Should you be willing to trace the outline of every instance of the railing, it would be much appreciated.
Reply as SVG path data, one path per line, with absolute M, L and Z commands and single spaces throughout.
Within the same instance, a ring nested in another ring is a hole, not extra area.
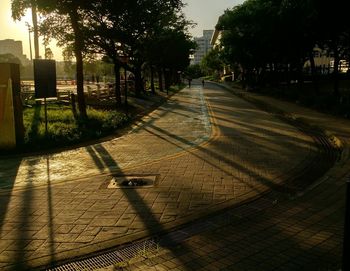
M 95 84 L 91 85 L 87 84 L 84 87 L 84 93 L 86 101 L 95 101 L 111 99 L 115 98 L 115 83 L 109 83 L 105 84 L 99 83 L 101 84 Z M 69 84 L 59 84 L 57 90 L 57 100 L 61 102 L 70 103 L 71 101 L 71 94 L 76 94 L 76 90 L 75 87 L 67 87 L 71 85 Z M 35 100 L 35 95 L 34 84 L 31 83 L 21 84 L 21 98 L 23 104 L 27 104 L 31 100 Z M 135 88 L 134 81 L 132 80 L 128 80 L 127 83 L 128 92 L 134 92 Z M 125 81 L 121 79 L 120 89 L 121 95 L 124 96 L 125 92 Z

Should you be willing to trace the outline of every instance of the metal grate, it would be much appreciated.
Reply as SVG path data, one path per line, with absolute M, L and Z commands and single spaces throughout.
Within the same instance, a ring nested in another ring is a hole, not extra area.
M 159 247 L 158 243 L 154 240 L 145 240 L 145 241 L 134 243 L 120 249 L 100 255 L 77 261 L 48 269 L 45 271 L 80 271 L 95 270 L 101 268 L 105 268 L 120 263 L 127 263 L 136 258 L 141 257 L 147 257 L 155 255 L 159 252 Z
M 116 175 L 109 177 L 110 178 L 105 181 L 104 181 L 100 187 L 100 189 L 115 189 L 146 188 L 152 187 L 156 185 L 157 185 L 158 177 L 158 175 L 132 175 L 114 176 Z

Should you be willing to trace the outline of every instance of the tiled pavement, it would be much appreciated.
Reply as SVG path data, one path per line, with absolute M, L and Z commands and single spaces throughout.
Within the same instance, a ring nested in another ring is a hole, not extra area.
M 271 204 L 271 196 L 266 196 L 241 207 L 229 209 L 219 216 L 222 218 L 209 222 L 214 225 L 208 230 L 162 248 L 158 256 L 130 265 L 123 270 L 254 270 L 340 270 L 342 259 L 342 247 L 344 216 L 345 180 L 349 177 L 350 167 L 349 158 L 350 122 L 346 120 L 319 113 L 294 104 L 255 94 L 245 92 L 235 89 L 235 93 L 252 102 L 285 112 L 323 129 L 339 138 L 345 146 L 340 160 L 319 180 L 305 191 L 290 198 L 284 198 Z M 270 202 L 267 206 L 264 202 Z
M 317 155 L 317 149 L 312 138 L 286 123 L 222 89 L 212 85 L 204 89 L 195 84 L 191 89 L 186 89 L 176 95 L 166 104 L 141 120 L 128 135 L 99 144 L 51 155 L 21 158 L 1 159 L 0 164 L 0 242 L 0 268 L 7 270 L 23 270 L 82 255 L 169 230 L 174 227 L 219 210 L 257 198 L 262 193 L 278 187 Z M 106 183 L 112 178 L 110 174 L 149 174 L 158 176 L 158 183 L 154 188 L 131 189 L 106 189 Z M 245 229 L 241 226 L 241 231 L 235 235 L 238 241 L 243 238 L 245 244 L 250 237 L 250 231 L 260 233 L 264 224 L 262 220 L 257 226 Z M 278 214 L 292 217 L 302 213 L 303 208 L 282 207 Z M 219 239 L 224 244 L 232 243 L 229 238 L 223 238 L 221 233 L 229 228 L 219 229 Z M 198 236 L 209 246 L 218 236 L 214 236 L 206 241 L 207 236 Z M 290 226 L 286 224 L 271 232 L 272 236 L 286 227 L 288 232 Z M 342 198 L 336 197 L 339 203 L 333 205 L 341 208 Z M 194 252 L 190 247 L 179 251 L 190 253 Z M 171 249 L 171 253 L 176 259 L 176 250 Z M 273 220 L 263 215 L 267 223 Z M 202 242 L 194 242 L 195 246 L 201 246 Z M 278 217 L 274 217 L 277 224 L 281 221 Z M 259 238 L 266 239 L 262 234 Z M 222 235 L 230 236 L 228 232 Z M 313 220 L 308 223 L 317 223 Z

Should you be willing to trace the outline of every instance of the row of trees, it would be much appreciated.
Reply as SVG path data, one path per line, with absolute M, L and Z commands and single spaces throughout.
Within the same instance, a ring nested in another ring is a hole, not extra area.
M 170 85 L 177 71 L 182 70 L 188 65 L 188 57 L 190 52 L 195 46 L 188 33 L 189 22 L 185 19 L 181 10 L 183 6 L 182 0 L 92 0 L 88 1 L 82 0 L 12 0 L 12 15 L 14 19 L 20 19 L 28 8 L 35 4 L 38 11 L 44 16 L 40 26 L 40 31 L 46 40 L 57 39 L 58 45 L 65 48 L 64 55 L 67 60 L 73 55 L 76 61 L 76 71 L 77 91 L 79 110 L 82 117 L 86 117 L 86 109 L 84 97 L 83 59 L 97 56 L 113 64 L 115 76 L 115 93 L 117 107 L 121 106 L 120 79 L 120 71 L 122 67 L 133 73 L 135 77 L 135 91 L 138 96 L 143 90 L 142 70 L 147 66 L 151 72 L 151 87 L 154 92 L 154 75 L 157 70 L 161 87 L 164 78 L 166 88 Z
M 346 1 L 340 0 L 329 1 L 323 0 L 247 0 L 242 4 L 226 11 L 220 18 L 216 28 L 223 33 L 221 42 L 222 47 L 220 52 L 212 52 L 212 56 L 208 57 L 206 61 L 214 61 L 218 65 L 216 61 L 218 54 L 223 63 L 239 69 L 242 74 L 242 79 L 254 84 L 264 84 L 267 78 L 271 80 L 280 80 L 289 81 L 296 78 L 299 82 L 303 82 L 303 67 L 307 60 L 310 64 L 316 95 L 318 91 L 318 77 L 314 59 L 314 49 L 318 47 L 334 58 L 333 78 L 334 82 L 334 95 L 339 96 L 339 63 L 341 59 L 350 60 L 350 25 L 347 20 L 347 15 Z

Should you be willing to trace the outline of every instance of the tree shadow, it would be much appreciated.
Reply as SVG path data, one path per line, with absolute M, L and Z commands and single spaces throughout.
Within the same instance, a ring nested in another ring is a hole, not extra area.
M 12 230 L 8 232 L 9 238 L 14 241 L 7 249 L 12 256 L 6 260 L 7 267 L 14 271 L 25 270 L 30 270 L 31 266 L 29 265 L 28 260 L 32 254 L 36 243 L 40 243 L 40 240 L 33 239 L 33 234 L 39 230 L 36 225 L 33 227 L 35 216 L 32 215 L 37 211 L 34 205 L 36 195 L 35 194 L 35 187 L 32 181 L 36 176 L 35 167 L 38 160 L 34 159 L 28 159 L 27 161 L 28 171 L 25 178 L 27 183 L 21 190 L 15 191 L 11 196 L 1 197 L 0 212 L 0 225 L 8 227 L 12 225 L 13 226 Z M 47 156 L 47 177 L 48 221 L 48 234 L 49 239 L 47 245 L 51 257 L 51 261 L 55 261 L 55 244 L 53 228 L 53 213 L 49 159 Z M 17 203 L 13 211 L 7 208 L 12 196 Z M 9 219 L 5 222 L 4 220 L 5 215 L 9 215 Z M 6 253 L 5 251 L 1 253 Z
M 122 192 L 136 212 L 138 216 L 146 228 L 150 237 L 168 233 L 168 232 L 161 223 L 155 215 L 152 210 L 138 192 L 137 189 L 121 189 Z M 123 171 L 119 167 L 113 158 L 105 148 L 100 144 L 90 146 L 88 151 L 91 155 L 96 165 L 102 173 L 105 170 L 113 171 L 117 169 L 118 173 L 123 174 Z M 189 263 L 184 261 L 183 263 L 185 270 L 192 270 L 187 267 Z M 170 242 L 168 246 L 171 251 L 173 248 L 172 244 L 176 241 Z M 183 251 L 190 252 L 186 247 L 182 247 Z M 169 242 L 171 239 L 169 236 Z
M 35 105 L 34 110 L 32 121 L 31 125 L 30 132 L 32 138 L 37 138 L 40 124 L 41 124 L 41 105 Z
M 206 223 L 212 225 L 209 229 L 204 229 L 184 238 L 174 249 L 171 254 L 148 260 L 144 265 L 138 264 L 139 269 L 145 266 L 157 268 L 166 265 L 170 262 L 176 262 L 178 270 L 182 269 L 181 262 L 195 259 L 200 262 L 205 262 L 206 265 L 200 267 L 196 266 L 190 270 L 198 270 L 202 268 L 217 270 L 260 270 L 264 271 L 277 270 L 293 271 L 298 270 L 339 270 L 341 261 L 341 251 L 342 237 L 338 234 L 342 227 L 343 223 L 341 218 L 342 208 L 337 211 L 338 220 L 325 219 L 319 224 L 317 219 L 322 219 L 322 212 L 334 210 L 333 205 L 324 202 L 320 205 L 314 205 L 311 209 L 307 197 L 297 202 L 285 201 L 280 204 L 266 207 L 261 210 L 256 209 L 256 206 L 264 205 L 263 202 L 252 203 L 236 208 L 230 209 L 206 218 Z M 182 244 L 189 248 L 189 252 L 182 252 Z M 182 235 L 187 233 L 185 228 Z
M 2 226 L 4 225 L 6 216 L 11 210 L 8 209 L 12 194 L 12 191 L 15 185 L 16 178 L 18 170 L 20 166 L 21 162 L 22 159 L 13 159 L 16 161 L 10 163 L 11 167 L 11 176 L 7 176 L 3 173 L 5 172 L 10 169 L 9 168 L 5 168 L 2 172 L 5 176 L 1 175 L 0 176 L 0 235 L 2 232 Z M 3 165 L 7 163 L 8 162 L 4 160 Z M 6 178 L 7 180 L 4 179 Z
M 272 181 L 254 172 L 249 170 L 245 167 L 239 164 L 232 159 L 228 159 L 228 158 L 214 151 L 204 147 L 196 146 L 194 151 L 189 151 L 191 155 L 205 162 L 229 176 L 232 176 L 232 173 L 220 165 L 223 161 L 224 164 L 234 168 L 254 178 L 265 186 L 271 189 L 282 192 L 292 192 L 285 185 L 272 182 Z M 150 126 L 154 129 L 163 134 L 163 136 L 150 130 L 146 128 L 145 130 L 161 139 L 186 151 L 187 151 L 187 148 L 182 146 L 179 144 L 172 141 L 167 138 L 168 137 L 172 138 L 180 142 L 185 144 L 190 147 L 193 147 L 193 143 L 187 140 L 176 135 L 174 135 L 158 127 L 151 125 Z M 246 182 L 242 179 L 239 180 L 243 182 L 256 192 L 262 192 L 254 186 Z M 211 161 L 205 157 L 215 158 L 216 162 Z
M 278 184 L 274 183 L 269 179 L 265 178 L 246 168 L 225 156 L 221 155 L 218 152 L 199 146 L 194 150 L 188 151 L 190 154 L 214 167 L 220 171 L 228 175 L 232 173 L 222 166 L 222 163 L 216 163 L 220 160 L 224 164 L 237 169 L 256 179 L 261 182 L 267 187 L 272 190 L 281 190 L 285 193 L 285 188 L 283 184 Z M 129 189 L 122 192 L 128 200 L 133 203 L 133 206 L 139 216 L 147 229 L 150 235 L 158 235 L 161 231 L 165 234 L 169 233 L 164 227 L 153 213 L 151 209 L 137 192 L 137 190 Z M 180 145 L 183 144 L 186 146 L 192 146 L 192 142 L 180 136 L 170 133 L 163 129 L 152 124 L 153 122 L 148 121 L 147 126 L 143 126 L 146 131 L 155 136 L 185 150 L 186 147 Z M 190 263 L 184 259 L 181 259 L 181 255 L 185 255 L 193 252 L 193 250 L 186 244 L 179 250 L 174 247 L 176 240 L 171 240 L 165 243 L 173 255 L 177 257 L 183 263 L 185 270 L 197 270 L 207 262 L 205 257 L 200 258 L 194 257 L 192 262 Z M 92 155 L 96 165 L 102 172 L 105 168 L 105 164 L 111 166 L 114 168 L 118 168 L 118 166 L 111 155 L 110 156 L 101 144 L 93 147 L 95 154 Z M 248 183 L 247 185 L 253 189 L 257 189 Z M 253 141 L 247 141 L 247 144 L 253 144 Z M 292 247 L 293 246 L 298 244 L 294 242 L 291 242 Z M 239 230 L 244 233 L 244 228 Z M 209 237 L 205 242 L 210 242 Z M 206 159 L 210 156 L 210 160 Z M 92 153 L 90 149 L 89 153 Z

